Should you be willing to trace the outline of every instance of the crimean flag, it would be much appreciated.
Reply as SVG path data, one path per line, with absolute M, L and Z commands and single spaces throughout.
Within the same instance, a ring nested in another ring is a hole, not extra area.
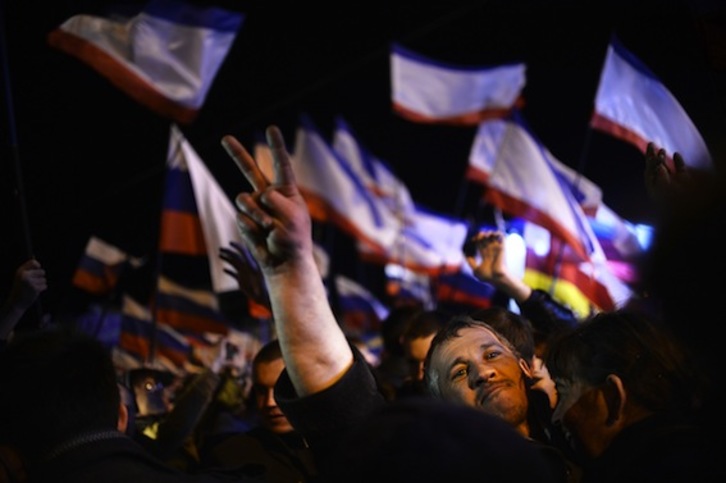
M 361 179 L 356 175 L 348 162 L 334 150 L 308 116 L 302 115 L 296 132 L 295 145 L 291 161 L 298 185 L 306 201 L 313 220 L 323 223 L 331 223 L 361 243 L 365 243 L 373 251 L 384 252 L 392 245 L 399 231 L 400 223 L 368 190 Z
M 464 66 L 450 64 L 427 57 L 394 43 L 391 48 L 390 60 L 391 91 L 393 111 L 402 117 L 413 122 L 424 123 L 475 126 L 484 119 L 505 117 L 514 107 L 523 107 L 523 98 L 522 91 L 526 82 L 526 66 L 522 63 L 515 63 L 493 66 Z
M 712 159 L 707 146 L 699 131 L 685 110 L 674 96 L 647 66 L 613 37 L 608 47 L 595 98 L 594 111 L 589 124 L 594 128 L 632 144 L 644 153 L 649 142 L 653 142 L 658 148 L 663 148 L 670 157 L 675 152 L 679 152 L 690 167 L 704 170 L 712 168 Z
M 508 215 L 524 219 L 546 228 L 553 236 L 563 240 L 574 257 L 582 261 L 588 260 L 596 249 L 593 245 L 594 235 L 579 201 L 575 199 L 571 183 L 557 171 L 551 153 L 530 133 L 519 116 L 514 116 L 511 121 L 499 120 L 484 121 L 480 124 L 470 153 L 467 178 L 485 185 L 484 200 Z
M 120 11 L 110 12 L 104 16 L 81 14 L 72 17 L 48 34 L 49 45 L 74 57 L 87 64 L 136 101 L 158 114 L 180 124 L 187 124 L 193 121 L 202 107 L 219 69 L 231 48 L 244 19 L 242 13 L 200 3 L 182 0 L 152 0 L 132 16 Z

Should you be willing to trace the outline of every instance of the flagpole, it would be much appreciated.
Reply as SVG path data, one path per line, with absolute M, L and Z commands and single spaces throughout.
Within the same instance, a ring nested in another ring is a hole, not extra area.
M 15 176 L 14 194 L 17 199 L 19 206 L 25 254 L 25 258 L 34 258 L 34 251 L 32 245 L 22 174 L 20 155 L 15 118 L 9 66 L 9 54 L 8 56 L 5 22 L 5 10 L 0 7 L 0 53 L 3 72 L 4 90 L 8 130 L 8 135 Z M 39 298 L 35 300 L 35 305 L 38 318 L 38 325 L 43 325 L 43 312 Z

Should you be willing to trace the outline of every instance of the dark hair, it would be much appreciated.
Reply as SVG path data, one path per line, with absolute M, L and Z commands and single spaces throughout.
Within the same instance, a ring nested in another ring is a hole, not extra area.
M 526 318 L 501 306 L 492 306 L 492 307 L 475 310 L 470 314 L 472 318 L 485 322 L 514 345 L 521 356 L 530 364 L 533 360 L 535 353 L 534 331 L 531 322 Z
M 429 336 L 438 332 L 445 324 L 450 317 L 448 314 L 438 309 L 432 309 L 430 310 L 424 310 L 411 317 L 410 321 L 402 334 L 402 340 L 411 340 Z
M 87 335 L 62 328 L 54 327 L 38 331 L 18 334 L 0 355 L 0 385 L 2 392 L 0 399 L 0 441 L 14 445 L 28 458 L 40 458 L 58 444 L 81 434 L 94 431 L 117 430 L 120 397 L 115 370 L 110 355 L 101 343 Z
M 694 398 L 697 393 L 698 377 L 689 363 L 683 348 L 666 327 L 644 313 L 623 309 L 614 311 L 597 313 L 572 330 L 561 334 L 553 340 L 546 354 L 545 362 L 552 377 L 572 381 L 583 381 L 591 385 L 601 384 L 611 374 L 618 375 L 626 386 L 632 399 L 652 411 L 663 413 L 693 409 Z

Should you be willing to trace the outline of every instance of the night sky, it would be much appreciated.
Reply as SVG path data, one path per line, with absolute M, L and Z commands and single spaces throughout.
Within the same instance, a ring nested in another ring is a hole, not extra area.
M 397 42 L 424 55 L 453 64 L 484 66 L 515 62 L 527 63 L 524 116 L 536 136 L 559 160 L 580 171 L 603 188 L 605 203 L 627 220 L 648 223 L 655 216 L 642 184 L 643 159 L 634 147 L 587 128 L 608 41 L 613 33 L 663 81 L 691 116 L 716 158 L 723 158 L 726 145 L 726 9 L 722 1 L 600 1 L 596 2 L 503 0 L 498 1 L 398 2 L 361 2 L 364 7 L 343 2 L 337 7 L 296 2 L 292 7 L 281 2 L 214 2 L 246 12 L 247 18 L 210 91 L 200 117 L 182 130 L 230 197 L 247 187 L 244 178 L 218 145 L 223 134 L 233 133 L 249 146 L 268 123 L 278 123 L 291 146 L 299 113 L 308 113 L 324 133 L 331 133 L 335 115 L 344 117 L 372 153 L 387 163 L 408 187 L 415 201 L 435 212 L 456 216 L 458 198 L 466 186 L 462 178 L 475 129 L 415 124 L 393 115 L 390 102 L 389 43 Z M 169 122 L 139 105 L 83 63 L 47 46 L 46 33 L 76 13 L 101 13 L 108 1 L 25 1 L 19 2 L 3 2 L 6 43 L 0 179 L 3 229 L 0 289 L 5 293 L 15 268 L 31 252 L 46 266 L 51 287 L 41 301 L 49 311 L 59 306 L 67 292 L 71 275 L 90 235 L 97 235 L 139 256 L 155 247 Z

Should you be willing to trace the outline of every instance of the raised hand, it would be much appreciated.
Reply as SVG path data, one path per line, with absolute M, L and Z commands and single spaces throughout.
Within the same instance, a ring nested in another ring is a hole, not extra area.
M 235 200 L 239 210 L 237 222 L 240 232 L 249 250 L 264 272 L 271 274 L 281 269 L 287 264 L 298 262 L 301 258 L 312 255 L 311 219 L 305 202 L 295 183 L 295 178 L 282 134 L 277 126 L 267 127 L 266 135 L 274 161 L 274 180 L 269 180 L 264 174 L 253 157 L 249 153 L 232 135 L 223 136 L 222 145 L 243 173 L 253 188 L 253 193 L 240 193 Z
M 466 260 L 477 279 L 487 282 L 495 282 L 507 275 L 507 270 L 504 251 L 504 238 L 502 233 L 497 231 L 482 231 L 474 236 L 476 248 L 476 254 L 472 256 L 467 256 Z
M 678 152 L 674 153 L 672 159 L 673 167 L 668 167 L 667 154 L 664 149 L 657 149 L 652 142 L 647 145 L 645 156 L 645 182 L 648 195 L 654 200 L 658 202 L 662 202 L 672 198 L 687 189 L 691 189 L 692 180 L 690 174 L 682 157 Z

